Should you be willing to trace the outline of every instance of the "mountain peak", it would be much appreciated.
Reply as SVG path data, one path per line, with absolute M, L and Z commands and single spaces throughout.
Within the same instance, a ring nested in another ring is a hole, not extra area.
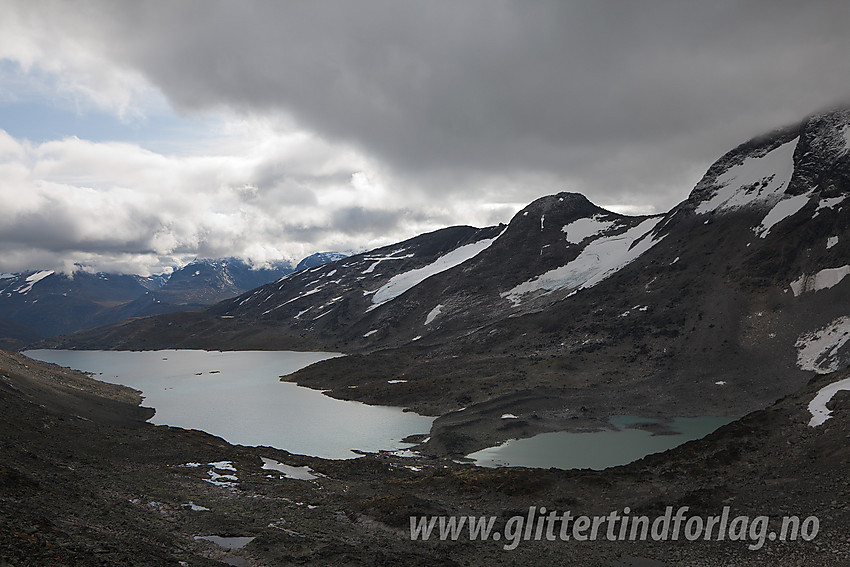
M 304 258 L 295 266 L 295 271 L 319 266 L 323 264 L 340 260 L 349 256 L 350 255 L 340 252 L 329 251 L 327 252 L 318 252 Z
M 546 230 L 547 226 L 559 228 L 578 219 L 597 217 L 601 216 L 614 218 L 620 216 L 595 205 L 580 193 L 563 192 L 552 195 L 548 195 L 537 199 L 521 210 L 514 216 L 510 223 L 510 230 L 520 229 L 525 230 L 535 227 L 540 231 Z
M 589 216 L 601 212 L 607 212 L 589 201 L 583 194 L 572 192 L 561 192 L 553 195 L 548 195 L 537 199 L 520 211 L 519 215 L 526 213 L 533 214 L 538 214 L 545 213 L 556 210 L 562 213 L 572 213 L 582 216 Z
M 802 196 L 835 197 L 842 193 L 842 187 L 850 187 L 850 109 L 844 108 L 814 115 L 800 123 L 752 139 L 727 152 L 710 167 L 683 205 L 699 214 L 727 211 L 743 208 L 770 208 L 785 200 L 796 197 L 804 204 Z

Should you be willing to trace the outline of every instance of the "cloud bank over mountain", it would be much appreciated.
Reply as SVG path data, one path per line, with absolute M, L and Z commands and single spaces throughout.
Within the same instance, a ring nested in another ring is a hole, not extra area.
M 489 224 L 507 220 L 522 204 L 545 194 L 571 189 L 622 212 L 662 212 L 686 196 L 708 165 L 733 142 L 850 98 L 849 5 L 841 2 L 679 2 L 555 2 L 530 5 L 516 1 L 402 3 L 373 0 L 362 2 L 282 3 L 174 2 L 170 3 L 56 2 L 3 2 L 4 19 L 0 24 L 0 196 L 1 270 L 82 263 L 103 269 L 154 270 L 180 257 L 237 255 L 258 262 L 336 248 L 369 248 L 448 224 Z

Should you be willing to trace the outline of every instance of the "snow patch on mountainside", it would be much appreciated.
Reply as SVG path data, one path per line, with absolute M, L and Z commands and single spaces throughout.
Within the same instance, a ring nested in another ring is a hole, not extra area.
M 802 334 L 797 340 L 795 345 L 798 350 L 797 366 L 801 369 L 823 374 L 839 370 L 841 366 L 841 361 L 838 356 L 838 352 L 850 339 L 850 317 L 844 315 L 823 328 L 807 333 Z
M 375 268 L 382 262 L 387 261 L 398 260 L 402 260 L 410 258 L 414 256 L 414 254 L 408 254 L 404 256 L 396 256 L 392 255 L 401 251 L 393 251 L 390 255 L 386 256 L 377 256 L 365 257 L 363 261 L 374 261 L 366 270 L 360 273 L 365 274 L 374 272 Z
M 826 386 L 820 390 L 809 404 L 808 409 L 812 416 L 808 424 L 809 426 L 814 427 L 820 426 L 827 420 L 831 418 L 831 411 L 826 406 L 838 391 L 850 390 L 850 377 Z
M 441 313 L 443 306 L 440 304 L 430 311 L 426 317 L 424 325 L 428 325 L 432 323 Z
M 611 227 L 615 223 L 612 221 L 603 221 L 598 214 L 590 218 L 582 218 L 566 225 L 561 229 L 566 235 L 566 240 L 571 243 L 575 244 L 579 244 L 586 238 L 602 233 Z
M 838 244 L 839 240 L 839 236 L 832 236 L 827 239 L 827 241 L 826 248 L 829 249 L 833 247 Z
M 31 275 L 26 278 L 26 283 L 13 291 L 15 291 L 21 294 L 25 294 L 29 292 L 36 283 L 49 276 L 55 273 L 51 270 L 37 272 Z
M 824 198 L 820 200 L 817 210 L 825 209 L 829 208 L 830 209 L 843 202 L 847 197 L 846 195 L 842 196 L 829 198 Z
M 397 297 L 420 283 L 429 277 L 452 268 L 474 257 L 493 244 L 500 235 L 490 239 L 485 239 L 459 247 L 442 256 L 429 265 L 393 276 L 389 281 L 376 291 L 372 298 L 373 305 L 370 310 Z
M 799 138 L 793 140 L 780 146 L 760 157 L 747 157 L 741 164 L 731 167 L 725 172 L 717 177 L 714 184 L 717 188 L 712 197 L 701 203 L 696 209 L 696 213 L 703 214 L 716 210 L 733 209 L 759 202 L 770 201 L 782 194 L 787 187 L 794 170 L 793 154 Z
M 581 289 L 592 287 L 630 263 L 660 241 L 647 237 L 648 233 L 661 221 L 663 217 L 654 217 L 646 220 L 622 234 L 598 238 L 587 245 L 576 259 L 561 267 L 549 271 L 523 283 L 499 295 L 517 305 L 522 301 L 522 296 L 539 290 L 552 291 L 565 288 Z
M 790 286 L 795 296 L 799 296 L 807 292 L 817 291 L 830 288 L 836 285 L 846 277 L 850 272 L 850 265 L 846 265 L 841 267 L 824 269 L 812 275 L 804 275 L 791 283 Z
M 801 210 L 809 201 L 811 191 L 805 194 L 792 197 L 781 201 L 775 205 L 754 230 L 761 238 L 765 238 L 768 234 L 771 228 L 783 220 L 792 216 Z

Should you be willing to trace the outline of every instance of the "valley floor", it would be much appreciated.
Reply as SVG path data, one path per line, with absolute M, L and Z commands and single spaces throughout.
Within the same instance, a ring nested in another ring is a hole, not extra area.
M 850 457 L 850 395 L 840 392 L 830 405 L 834 417 L 815 429 L 809 426 L 808 403 L 820 388 L 849 374 L 820 376 L 800 392 L 725 427 L 706 438 L 625 466 L 597 472 L 521 469 L 484 469 L 436 457 L 407 458 L 389 454 L 368 455 L 351 461 L 332 461 L 295 455 L 269 448 L 234 446 L 205 433 L 145 424 L 151 412 L 139 407 L 139 393 L 92 380 L 85 375 L 8 353 L 0 353 L 0 565 L 250 565 L 457 565 L 742 566 L 850 565 L 850 510 L 846 507 L 850 486 L 846 473 Z M 687 505 L 687 516 L 716 516 L 729 506 L 730 518 L 768 516 L 773 529 L 783 516 L 818 517 L 818 532 L 812 541 L 765 541 L 759 550 L 750 550 L 756 539 L 685 541 L 607 541 L 604 524 L 596 541 L 548 541 L 544 529 L 536 542 L 536 527 L 511 550 L 504 549 L 515 517 L 527 517 L 530 508 L 601 517 L 628 507 L 632 516 L 663 517 L 668 505 L 674 512 Z M 494 530 L 506 535 L 501 541 L 470 541 L 466 531 L 455 541 L 411 541 L 410 516 L 495 516 Z M 265 457 L 296 467 L 308 466 L 316 478 L 296 479 L 263 467 Z M 232 551 L 196 537 L 209 535 L 254 537 L 244 548 Z

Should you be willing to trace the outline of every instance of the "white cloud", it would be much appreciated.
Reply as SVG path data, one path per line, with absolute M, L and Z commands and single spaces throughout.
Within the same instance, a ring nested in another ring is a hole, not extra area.
M 0 58 L 14 63 L 21 68 L 3 79 L 8 88 L 0 90 L 4 99 L 14 99 L 22 97 L 46 99 L 71 105 L 81 111 L 96 109 L 107 111 L 126 119 L 143 117 L 144 109 L 165 104 L 164 97 L 140 72 L 112 60 L 108 57 L 109 45 L 96 39 L 98 23 L 96 18 L 68 18 L 64 11 L 67 6 L 56 2 L 44 3 L 40 9 L 33 9 L 24 2 L 4 2 L 3 16 L 0 20 Z
M 212 257 L 235 255 L 260 263 L 282 259 L 298 259 L 317 250 L 363 246 L 409 236 L 427 223 L 427 215 L 414 216 L 406 227 L 406 210 L 395 209 L 396 201 L 384 188 L 379 173 L 370 172 L 367 159 L 304 132 L 279 133 L 260 124 L 243 124 L 227 127 L 219 140 L 219 152 L 208 139 L 203 154 L 165 155 L 128 143 L 99 143 L 73 138 L 36 144 L 19 141 L 0 130 L 0 260 L 3 272 L 35 267 L 62 269 L 78 264 L 137 272 L 158 271 L 176 259 L 184 262 L 195 256 Z M 361 221 L 338 214 L 347 207 L 358 211 L 362 219 L 384 214 L 386 232 L 374 234 Z

